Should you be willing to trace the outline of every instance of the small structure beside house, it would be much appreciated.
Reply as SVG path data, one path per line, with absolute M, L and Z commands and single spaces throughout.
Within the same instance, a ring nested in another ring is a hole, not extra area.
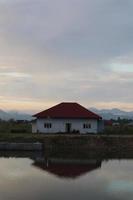
M 120 125 L 120 123 L 118 122 L 113 122 L 112 126 L 119 127 Z
M 104 126 L 107 127 L 111 127 L 113 124 L 114 123 L 110 120 L 104 120 Z
M 64 102 L 66 103 L 61 103 L 48 109 L 34 115 L 33 117 L 37 118 L 32 123 L 32 132 L 35 133 L 84 133 L 82 134 L 89 133 L 95 133 L 102 132 L 104 128 L 104 122 L 102 121 L 102 117 L 90 111 L 79 104 L 78 103 Z

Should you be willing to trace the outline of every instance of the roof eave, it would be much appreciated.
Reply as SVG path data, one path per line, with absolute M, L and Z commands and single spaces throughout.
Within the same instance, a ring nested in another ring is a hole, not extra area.
M 55 117 L 45 116 L 41 116 L 33 115 L 33 117 L 34 117 L 42 119 L 91 119 L 102 120 L 102 117 L 98 116 L 100 117 Z

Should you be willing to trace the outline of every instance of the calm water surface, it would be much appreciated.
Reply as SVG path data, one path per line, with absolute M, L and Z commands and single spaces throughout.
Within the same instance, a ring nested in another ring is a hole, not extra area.
M 131 159 L 125 160 L 127 159 L 116 160 L 118 159 L 107 160 L 109 161 L 94 159 L 85 159 L 81 161 L 76 159 L 45 159 L 39 156 L 35 155 L 22 155 L 21 154 L 16 156 L 11 154 L 1 155 L 0 160 L 0 200 L 42 200 L 66 200 L 70 199 L 77 200 L 89 200 L 87 199 L 96 200 L 102 200 L 106 199 L 111 200 L 133 200 L 133 160 Z

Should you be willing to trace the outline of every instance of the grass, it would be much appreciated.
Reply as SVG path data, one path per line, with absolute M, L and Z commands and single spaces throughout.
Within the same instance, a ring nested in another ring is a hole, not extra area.
M 116 127 L 113 126 L 111 127 L 109 127 L 105 128 L 104 133 L 106 135 L 133 135 L 133 127 L 121 126 L 114 126 Z
M 47 139 L 52 139 L 54 143 L 55 142 L 59 140 L 57 139 L 65 139 L 64 141 L 71 139 L 78 139 L 82 138 L 82 140 L 86 140 L 87 136 L 88 138 L 92 135 L 88 135 L 72 134 L 47 134 L 31 133 L 10 133 L 4 132 L 6 133 L 0 132 L 0 142 L 42 142 Z M 95 137 L 99 137 L 99 135 L 95 135 Z
M 73 135 L 67 134 L 46 134 L 24 133 L 0 133 L 0 142 L 42 142 L 43 144 L 44 140 L 50 139 L 51 140 L 52 138 L 52 143 L 58 143 L 58 144 L 63 141 L 64 141 L 65 144 L 68 140 L 69 142 L 73 140 L 80 140 L 80 142 L 81 144 L 85 142 L 86 142 L 87 139 L 94 138 L 98 138 L 113 137 L 133 137 L 133 134 L 127 135 L 124 134 L 122 135 L 115 134 L 111 135 L 102 134 L 102 135 L 97 134 L 93 135 L 91 134 L 83 135 L 71 134 Z
M 17 122 L 13 120 L 8 121 L 4 121 L 0 120 L 0 133 L 31 133 L 31 123 L 29 122 Z
M 44 136 L 40 134 L 24 133 L 0 133 L 0 142 L 42 142 L 44 138 Z

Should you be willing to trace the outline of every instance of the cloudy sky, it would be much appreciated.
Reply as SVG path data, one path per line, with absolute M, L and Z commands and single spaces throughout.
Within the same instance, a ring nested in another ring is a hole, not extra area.
M 38 111 L 63 101 L 75 101 L 80 103 L 87 107 L 108 108 L 112 108 L 116 107 L 126 110 L 133 110 L 133 0 L 0 0 L 0 108 L 7 110 L 16 110 L 30 112 Z

